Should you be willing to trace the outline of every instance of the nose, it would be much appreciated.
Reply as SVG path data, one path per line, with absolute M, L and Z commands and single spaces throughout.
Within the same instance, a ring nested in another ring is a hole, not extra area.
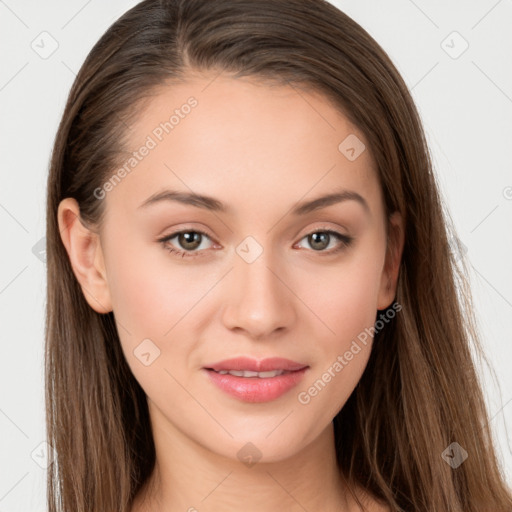
M 222 317 L 224 325 L 230 330 L 243 332 L 249 337 L 255 339 L 264 339 L 272 336 L 275 331 L 285 331 L 291 327 L 296 318 L 295 297 L 288 283 L 287 274 L 274 258 L 272 261 L 270 251 L 264 250 L 256 260 L 250 263 L 236 255 L 234 268 L 230 275 L 225 305 Z

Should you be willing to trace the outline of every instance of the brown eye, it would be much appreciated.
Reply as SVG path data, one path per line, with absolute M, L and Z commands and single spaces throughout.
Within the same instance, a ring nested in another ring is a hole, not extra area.
M 325 249 L 328 245 L 330 240 L 330 235 L 325 232 L 316 232 L 308 235 L 308 243 L 316 250 L 321 250 Z
M 179 245 L 185 249 L 190 250 L 195 250 L 201 244 L 202 234 L 194 231 L 190 231 L 188 232 L 184 232 L 177 234 L 177 238 Z
M 205 248 L 198 249 L 205 239 L 210 239 L 209 235 L 201 231 L 193 230 L 186 230 L 177 232 L 158 240 L 163 246 L 168 251 L 182 257 L 190 257 L 201 256 L 206 253 Z M 171 243 L 172 239 L 176 239 L 175 243 Z
M 303 240 L 306 239 L 309 246 L 316 252 L 328 254 L 332 254 L 338 252 L 347 247 L 352 243 L 353 239 L 354 238 L 331 230 L 318 230 L 304 237 Z M 338 246 L 334 245 L 330 250 L 326 250 L 334 239 L 338 241 Z

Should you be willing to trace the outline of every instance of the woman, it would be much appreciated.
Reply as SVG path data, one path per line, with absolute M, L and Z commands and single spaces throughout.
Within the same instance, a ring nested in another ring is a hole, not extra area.
M 90 511 L 229 510 L 510 511 L 512 499 L 495 456 L 485 405 L 471 357 L 471 343 L 478 347 L 467 287 L 449 248 L 448 218 L 444 214 L 420 120 L 408 90 L 387 55 L 361 27 L 330 4 L 319 0 L 160 0 L 145 0 L 121 17 L 92 49 L 73 84 L 56 139 L 48 182 L 47 439 L 59 455 L 48 476 L 49 509 Z

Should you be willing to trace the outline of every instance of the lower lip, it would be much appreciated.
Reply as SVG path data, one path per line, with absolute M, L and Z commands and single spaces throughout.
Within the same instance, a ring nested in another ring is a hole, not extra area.
M 227 374 L 220 374 L 212 370 L 204 369 L 208 374 L 212 382 L 225 392 L 230 395 L 242 401 L 255 403 L 272 401 L 280 397 L 298 384 L 303 377 L 308 367 L 299 370 L 273 377 L 266 378 L 252 377 L 240 377 Z

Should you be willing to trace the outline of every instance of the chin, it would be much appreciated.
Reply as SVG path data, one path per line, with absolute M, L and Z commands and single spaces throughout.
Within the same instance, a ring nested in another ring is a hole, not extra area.
M 278 432 L 279 427 L 268 437 L 267 428 L 263 431 L 257 431 L 253 434 L 247 431 L 238 436 L 233 433 L 234 437 L 224 449 L 218 445 L 212 446 L 210 449 L 223 456 L 244 463 L 247 467 L 251 467 L 257 463 L 274 463 L 283 461 L 295 455 L 309 444 L 305 442 L 300 443 L 295 441 L 288 432 L 284 431 Z

